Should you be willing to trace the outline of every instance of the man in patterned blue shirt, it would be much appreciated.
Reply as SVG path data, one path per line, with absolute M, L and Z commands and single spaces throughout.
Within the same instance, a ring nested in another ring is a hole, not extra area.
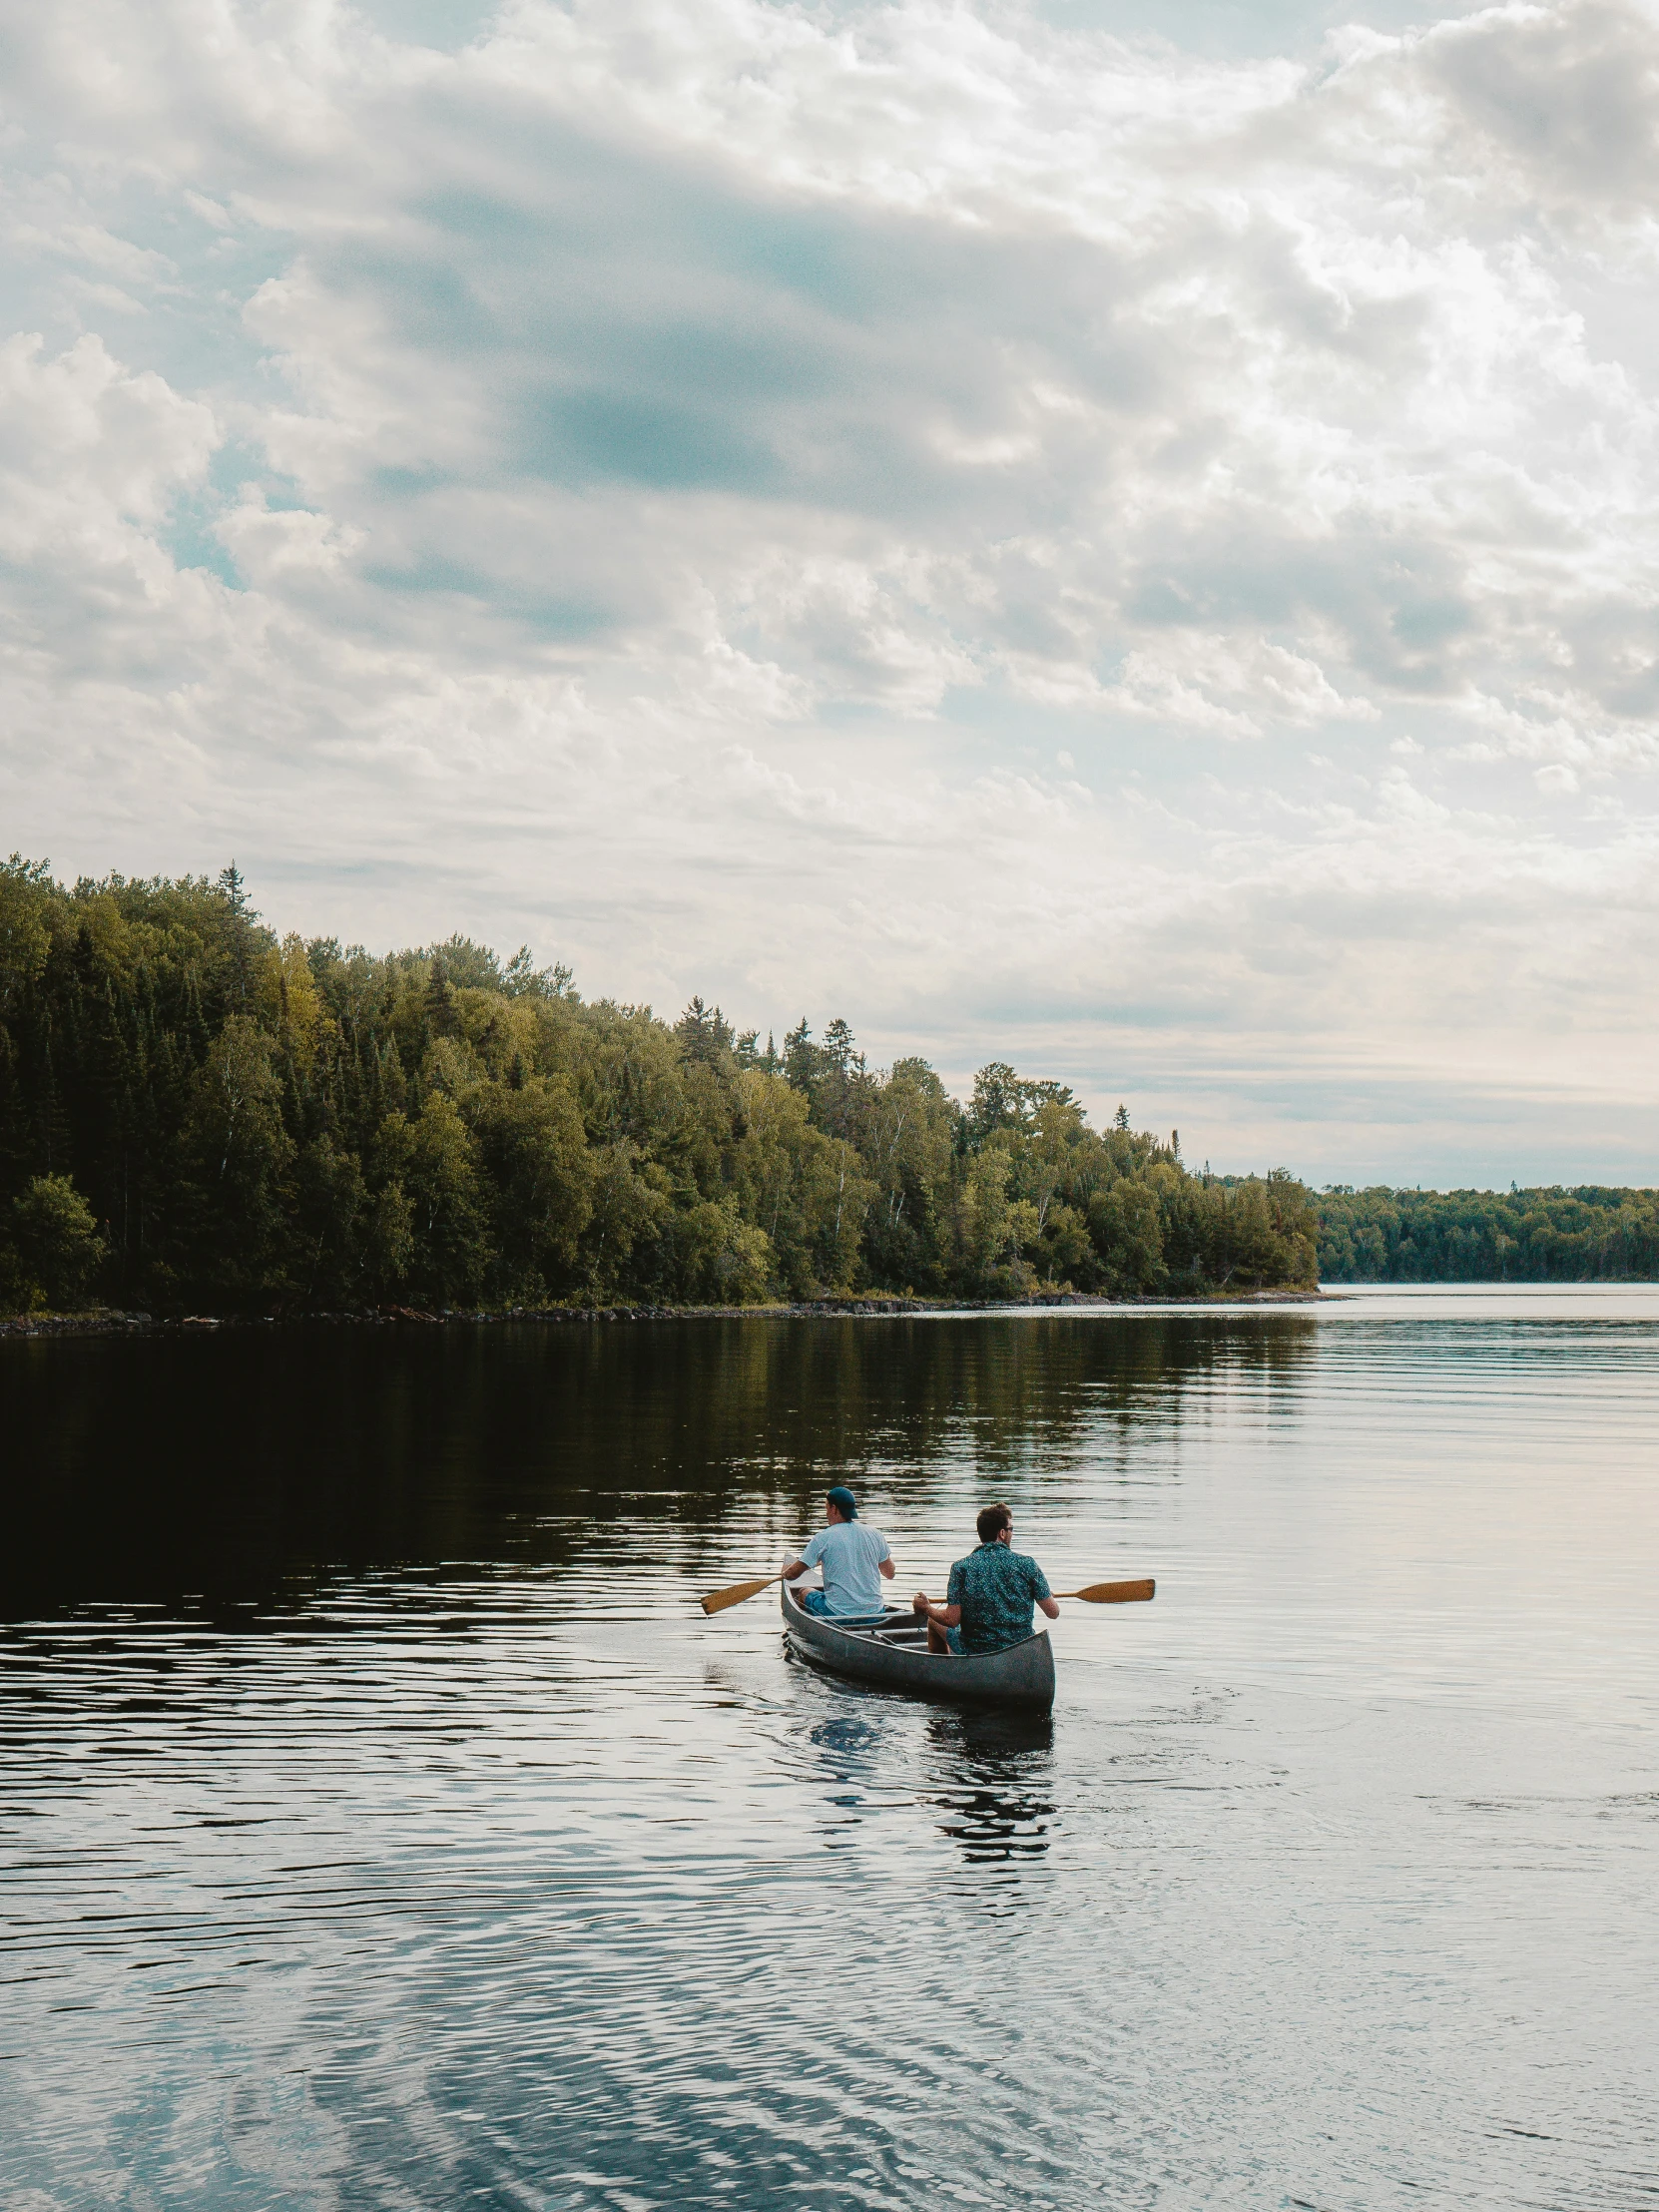
M 1012 1549 L 1012 1514 L 1007 1504 L 985 1506 L 977 1515 L 978 1549 L 951 1566 L 945 1605 L 936 1607 L 922 1591 L 912 1600 L 916 1615 L 926 1619 L 929 1651 L 965 1655 L 996 1651 L 1028 1639 L 1033 1632 L 1032 1605 L 1037 1604 L 1048 1619 L 1058 1618 L 1059 1606 L 1035 1560 Z

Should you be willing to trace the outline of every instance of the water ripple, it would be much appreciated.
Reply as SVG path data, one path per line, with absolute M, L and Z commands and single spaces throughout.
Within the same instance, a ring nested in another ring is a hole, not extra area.
M 350 2208 L 889 2207 L 920 2195 L 971 2208 L 1385 2206 L 1402 2200 L 1595 2212 L 1659 2202 L 1653 1889 L 1659 1870 L 1659 1662 L 1649 1624 L 1658 1551 L 1659 1296 L 1361 1299 L 1327 1314 L 980 1321 L 690 1335 L 704 1358 L 668 1357 L 662 1330 L 608 1333 L 594 1371 L 530 1333 L 502 1332 L 415 1375 L 393 1345 L 331 1358 L 322 1400 L 263 1343 L 226 1382 L 223 1422 L 294 1438 L 258 1498 L 224 1498 L 202 1469 L 231 1464 L 207 1417 L 134 1470 L 131 1348 L 68 1347 L 0 1373 L 6 1420 L 74 1504 L 84 1586 L 24 1588 L 0 1637 L 0 2208 Z M 800 1536 L 827 1463 L 854 1476 L 911 1577 L 935 1581 L 986 1492 L 1006 1494 L 1058 1587 L 1120 1570 L 1159 1574 L 1156 1606 L 1066 1613 L 1053 1721 L 952 1713 L 841 1686 L 786 1658 L 769 1598 L 705 1622 L 695 1594 L 773 1563 Z M 419 1401 L 381 1458 L 329 1457 L 318 1436 L 374 1437 L 382 1407 Z M 37 1497 L 7 1508 L 49 1564 L 77 1554 Z M 72 1377 L 88 1407 L 74 1451 L 48 1414 Z M 150 1485 L 147 1531 L 127 1511 L 134 1481 Z

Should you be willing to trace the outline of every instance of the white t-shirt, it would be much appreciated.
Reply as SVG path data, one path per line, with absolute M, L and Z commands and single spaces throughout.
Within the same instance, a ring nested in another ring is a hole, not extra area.
M 843 1616 L 879 1613 L 885 1609 L 878 1564 L 890 1557 L 889 1547 L 881 1533 L 861 1520 L 827 1524 L 814 1535 L 802 1555 L 809 1568 L 822 1564 L 825 1598 L 829 1614 Z

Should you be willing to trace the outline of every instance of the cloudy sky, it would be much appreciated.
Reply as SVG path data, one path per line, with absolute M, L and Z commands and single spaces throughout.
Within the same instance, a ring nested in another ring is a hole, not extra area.
M 762 1028 L 843 1012 L 877 1059 L 919 1048 L 956 1082 L 994 1054 L 1182 1135 L 1189 1156 L 1350 1181 L 1659 1180 L 1659 25 L 1608 0 L 1417 13 L 1393 0 L 17 0 L 0 16 L 5 248 L 0 345 L 0 839 L 68 873 L 216 871 L 234 853 L 274 923 L 386 945 L 461 930 L 571 961 L 582 989 L 677 1008 L 696 989 Z

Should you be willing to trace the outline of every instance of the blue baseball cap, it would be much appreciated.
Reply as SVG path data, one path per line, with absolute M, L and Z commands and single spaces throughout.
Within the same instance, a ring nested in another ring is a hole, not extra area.
M 856 1517 L 857 1508 L 855 1496 L 851 1489 L 843 1485 L 837 1485 L 829 1489 L 826 1494 L 828 1502 L 834 1505 L 846 1520 L 851 1520 Z

